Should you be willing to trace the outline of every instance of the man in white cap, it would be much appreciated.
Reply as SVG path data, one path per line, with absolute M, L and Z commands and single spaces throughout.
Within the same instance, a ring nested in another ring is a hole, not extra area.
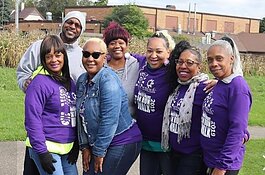
M 72 11 L 67 14 L 63 20 L 62 25 L 62 30 L 60 34 L 59 34 L 65 45 L 69 61 L 70 75 L 75 82 L 79 76 L 85 71 L 82 64 L 82 48 L 79 46 L 78 39 L 85 30 L 86 24 L 86 18 L 83 12 L 76 11 Z M 17 79 L 19 87 L 21 90 L 25 91 L 27 87 L 30 82 L 32 73 L 34 72 L 41 63 L 39 57 L 40 53 L 40 47 L 42 40 L 38 40 L 31 45 L 24 54 L 21 59 L 17 68 Z
M 63 42 L 64 42 L 68 57 L 69 61 L 69 66 L 71 78 L 75 81 L 77 81 L 77 79 L 85 70 L 82 64 L 82 48 L 79 46 L 78 39 L 85 30 L 86 24 L 86 18 L 85 14 L 79 11 L 70 11 L 65 17 L 62 22 L 62 30 L 59 35 Z M 42 40 L 38 40 L 31 45 L 26 51 L 22 57 L 17 68 L 17 78 L 18 84 L 20 89 L 25 92 L 27 88 L 31 81 L 32 74 L 37 68 L 41 64 L 40 59 L 40 47 Z M 39 173 L 34 162 L 30 158 L 28 153 L 28 149 L 26 148 L 25 158 L 24 163 L 24 168 L 23 175 L 38 175 Z M 68 159 L 71 163 L 75 163 L 78 157 L 79 149 L 75 147 L 75 150 L 72 150 L 73 154 Z

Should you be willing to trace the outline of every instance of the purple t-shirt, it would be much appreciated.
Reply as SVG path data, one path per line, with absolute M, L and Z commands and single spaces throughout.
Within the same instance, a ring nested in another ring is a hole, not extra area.
M 114 137 L 110 145 L 111 146 L 125 145 L 126 144 L 134 143 L 138 142 L 142 140 L 142 135 L 139 129 L 137 124 L 135 122 L 129 129 L 122 133 L 118 135 L 114 136 Z
M 227 84 L 222 81 L 218 81 L 218 82 L 214 88 L 207 96 L 204 101 L 203 106 L 203 110 L 201 132 L 201 144 L 203 149 L 204 159 L 207 166 L 211 168 L 217 168 L 227 170 L 239 170 L 242 165 L 245 149 L 245 147 L 242 143 L 243 138 L 245 133 L 247 133 L 248 117 L 252 101 L 251 96 L 250 90 L 246 82 L 243 77 L 239 76 L 233 78 L 231 82 Z
M 163 65 L 163 66 L 158 69 L 153 69 L 149 68 L 145 61 L 143 65 L 140 62 L 140 67 L 139 76 L 135 86 L 134 97 L 137 108 L 136 112 L 137 116 L 137 122 L 143 136 L 143 139 L 146 140 L 160 142 L 161 140 L 161 136 L 162 122 L 165 105 L 170 92 L 169 82 L 166 78 L 167 71 L 167 67 Z
M 72 80 L 71 86 L 71 90 L 67 91 L 61 84 L 49 76 L 47 75 L 37 75 L 32 81 L 28 87 L 26 91 L 25 104 L 25 127 L 31 144 L 33 148 L 38 154 L 47 152 L 45 141 L 47 140 L 59 143 L 69 143 L 73 142 L 76 138 L 76 110 L 75 103 L 76 105 L 75 85 Z
M 197 87 L 194 98 L 193 106 L 192 111 L 191 125 L 190 132 L 190 138 L 183 138 L 179 144 L 177 141 L 178 137 L 177 130 L 177 119 L 179 114 L 179 110 L 181 105 L 183 101 L 184 96 L 189 87 L 189 85 L 182 85 L 178 90 L 178 92 L 173 101 L 171 105 L 170 116 L 170 142 L 171 148 L 175 151 L 182 153 L 187 154 L 200 150 L 201 150 L 200 141 L 201 116 L 202 112 L 202 105 L 203 101 L 207 94 L 203 91 L 203 90 L 206 85 L 207 84 L 201 83 L 197 86 Z

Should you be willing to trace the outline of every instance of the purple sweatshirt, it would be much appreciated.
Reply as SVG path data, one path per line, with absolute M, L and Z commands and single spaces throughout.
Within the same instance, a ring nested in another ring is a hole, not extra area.
M 179 113 L 179 109 L 182 103 L 185 94 L 189 87 L 189 85 L 182 85 L 178 90 L 178 95 L 176 95 L 172 104 L 171 103 L 170 118 L 170 142 L 171 148 L 175 151 L 186 154 L 189 154 L 199 150 L 201 150 L 200 141 L 201 116 L 202 112 L 202 105 L 203 101 L 207 94 L 203 91 L 203 90 L 206 85 L 207 84 L 200 83 L 197 88 L 195 93 L 192 111 L 191 125 L 190 134 L 190 138 L 183 138 L 179 144 L 177 141 L 178 137 L 177 130 L 177 126 L 176 122 L 177 116 Z
M 239 170 L 242 165 L 245 149 L 245 147 L 242 143 L 243 138 L 245 133 L 247 133 L 248 117 L 249 112 L 251 107 L 252 101 L 250 90 L 246 82 L 243 77 L 238 76 L 229 81 L 232 81 L 225 83 L 219 80 L 214 88 L 207 96 L 204 101 L 203 106 L 203 110 L 201 132 L 201 142 L 203 150 L 204 156 L 204 160 L 207 166 L 211 168 L 216 168 L 226 170 Z
M 32 81 L 28 87 L 26 91 L 25 104 L 25 127 L 31 144 L 33 149 L 39 154 L 44 153 L 48 151 L 45 142 L 47 140 L 59 143 L 68 143 L 72 142 L 76 139 L 75 116 L 75 98 L 76 100 L 75 91 L 75 85 L 72 80 L 70 93 L 58 82 L 51 78 L 51 76 L 38 74 Z
M 142 133 L 144 141 L 145 140 L 161 142 L 161 136 L 162 122 L 165 105 L 170 92 L 170 88 L 168 80 L 166 78 L 167 67 L 163 65 L 160 69 L 153 69 L 149 68 L 146 62 L 140 62 L 140 68 L 138 80 L 137 80 L 134 93 L 135 98 L 135 102 L 137 106 L 137 112 L 136 110 L 137 118 L 137 123 Z

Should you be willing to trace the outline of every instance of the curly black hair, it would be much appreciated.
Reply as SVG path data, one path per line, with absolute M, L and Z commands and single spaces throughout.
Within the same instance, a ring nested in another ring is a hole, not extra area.
M 191 44 L 187 41 L 185 40 L 183 40 L 176 44 L 170 55 L 169 59 L 168 74 L 168 78 L 170 78 L 170 83 L 172 87 L 172 92 L 176 87 L 178 85 L 177 80 L 176 65 L 176 60 L 178 60 L 180 55 L 184 50 L 192 48 Z

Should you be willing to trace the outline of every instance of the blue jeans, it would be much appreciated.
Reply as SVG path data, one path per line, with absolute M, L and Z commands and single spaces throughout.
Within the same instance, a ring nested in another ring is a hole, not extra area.
M 51 153 L 53 158 L 58 162 L 54 163 L 53 163 L 55 170 L 52 175 L 78 175 L 77 167 L 76 164 L 69 164 L 67 159 L 68 155 L 69 154 L 64 155 L 60 155 L 52 153 Z M 48 173 L 44 171 L 44 170 L 41 165 L 40 161 L 39 156 L 32 148 L 29 148 L 29 154 L 31 159 L 33 159 L 41 175 L 48 175 Z
M 185 154 L 172 151 L 172 163 L 174 175 L 205 175 L 206 173 L 207 168 L 203 161 L 203 156 L 201 151 L 196 152 L 189 154 Z
M 103 163 L 102 173 L 94 173 L 94 160 L 93 155 L 90 163 L 89 170 L 88 172 L 83 172 L 83 175 L 96 175 L 94 174 L 101 175 L 126 175 L 132 165 L 138 156 L 140 152 L 141 146 L 141 142 L 136 142 L 138 143 L 133 143 L 124 145 L 108 147 L 106 155 L 104 158 Z
M 172 175 L 171 155 L 170 152 L 154 152 L 143 150 L 141 150 L 140 159 L 140 175 L 162 175 L 160 174 L 167 175 Z

